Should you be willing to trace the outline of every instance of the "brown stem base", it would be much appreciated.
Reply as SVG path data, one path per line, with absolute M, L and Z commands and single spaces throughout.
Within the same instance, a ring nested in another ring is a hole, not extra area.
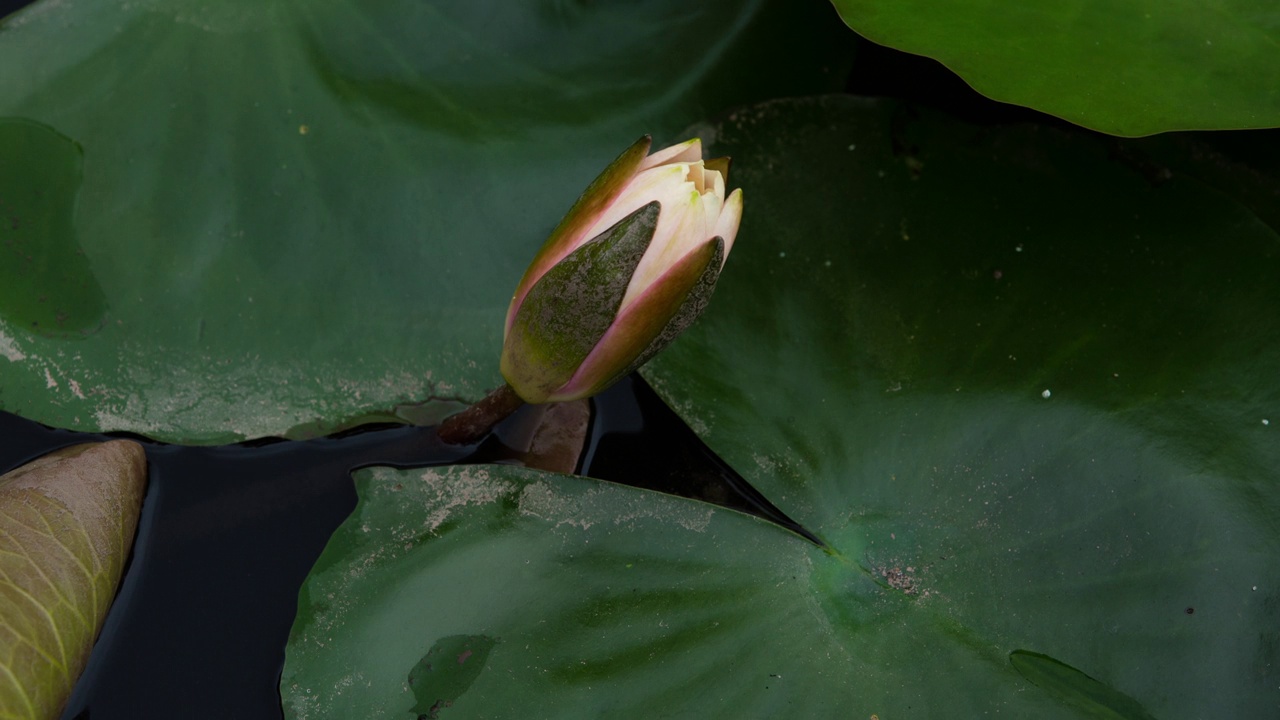
M 485 436 L 494 426 L 517 410 L 525 403 L 508 384 L 504 384 L 481 400 L 461 412 L 446 418 L 437 431 L 437 435 L 444 443 L 452 445 L 467 445 L 475 443 Z

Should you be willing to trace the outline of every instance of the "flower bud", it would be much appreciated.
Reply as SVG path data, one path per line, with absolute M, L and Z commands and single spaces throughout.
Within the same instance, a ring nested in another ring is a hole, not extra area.
M 726 195 L 728 158 L 703 161 L 698 138 L 648 155 L 650 138 L 646 135 L 624 152 L 584 192 L 538 253 L 518 285 L 507 314 L 501 370 L 509 385 L 528 403 L 568 401 L 594 395 L 643 364 L 691 324 L 705 308 L 736 235 L 742 211 L 741 189 Z

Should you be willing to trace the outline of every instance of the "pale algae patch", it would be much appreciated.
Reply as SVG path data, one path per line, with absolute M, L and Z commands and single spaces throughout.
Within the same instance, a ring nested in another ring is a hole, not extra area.
M 390 410 L 395 404 L 422 401 L 436 392 L 427 378 L 408 371 L 387 371 L 380 377 L 361 380 L 351 379 L 350 369 L 332 362 L 310 367 L 299 365 L 286 366 L 251 355 L 223 355 L 203 354 L 162 347 L 147 349 L 133 343 L 119 350 L 119 364 L 123 377 L 103 386 L 92 415 L 97 427 L 168 438 L 175 428 L 186 428 L 184 440 L 198 442 L 223 441 L 228 433 L 238 439 L 287 435 L 294 428 L 327 419 L 337 426 L 342 420 L 373 410 Z M 144 359 L 159 353 L 173 360 L 162 368 Z M 334 387 L 344 390 L 340 396 L 331 392 Z
M 536 517 L 557 526 L 568 525 L 585 530 L 602 523 L 631 527 L 639 520 L 649 519 L 677 525 L 691 531 L 705 532 L 715 511 L 711 506 L 685 499 L 609 484 L 602 484 L 582 492 L 567 493 L 547 481 L 539 481 L 525 487 L 519 497 L 519 510 L 522 515 Z
M 8 334 L 8 330 L 4 323 L 0 321 L 0 357 L 6 358 L 9 362 L 14 363 L 20 362 L 26 359 L 26 355 L 21 349 L 16 340 Z
M 371 482 L 393 491 L 404 482 L 415 480 L 420 483 L 419 492 L 413 496 L 416 501 L 423 501 L 420 526 L 406 530 L 411 534 L 399 538 L 408 541 L 411 536 L 424 532 L 436 534 L 444 523 L 459 510 L 468 506 L 489 504 L 515 492 L 518 486 L 512 482 L 494 477 L 489 468 L 482 466 L 463 466 L 450 468 L 432 468 L 419 471 L 416 478 L 401 471 L 385 467 L 376 467 L 369 470 Z

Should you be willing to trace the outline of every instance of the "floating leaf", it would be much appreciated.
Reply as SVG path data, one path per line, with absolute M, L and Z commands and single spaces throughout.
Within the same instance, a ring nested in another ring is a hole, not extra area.
M 926 696 L 937 713 L 968 717 L 1001 705 L 999 697 L 960 692 L 944 712 L 944 692 L 925 689 L 912 701 L 918 669 L 887 646 L 894 638 L 928 653 L 955 653 L 946 674 L 975 682 L 1008 670 L 1006 653 L 1026 646 L 1073 663 L 1158 716 L 1264 716 L 1274 710 L 1276 646 L 1256 630 L 1280 623 L 1280 566 L 1274 517 L 1279 510 L 1280 320 L 1280 237 L 1243 205 L 1180 174 L 1156 185 L 1113 144 L 1090 135 L 1031 125 L 982 128 L 890 103 L 836 97 L 769 103 L 699 131 L 717 139 L 709 152 L 730 155 L 751 207 L 711 309 L 697 326 L 645 370 L 646 377 L 723 458 L 795 520 L 813 530 L 879 584 L 911 600 L 896 613 L 872 601 L 850 602 L 866 579 L 832 572 L 820 603 L 839 627 L 878 627 L 886 647 L 856 651 L 907 691 L 884 707 L 919 715 Z M 934 631 L 950 635 L 942 647 L 921 644 Z

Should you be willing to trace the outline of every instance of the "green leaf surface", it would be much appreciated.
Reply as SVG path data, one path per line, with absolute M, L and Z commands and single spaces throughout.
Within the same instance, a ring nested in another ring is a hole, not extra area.
M 8 321 L 37 335 L 59 335 L 77 332 L 88 333 L 98 330 L 106 310 L 103 294 L 76 239 L 74 224 L 75 202 L 81 179 L 82 151 L 72 141 L 43 126 L 28 121 L 0 118 L 0 322 Z M 7 358 L 16 351 L 0 349 Z
M 303 589 L 281 687 L 289 718 L 411 717 L 418 700 L 405 678 L 439 639 L 468 634 L 497 640 L 482 670 L 441 717 L 1036 717 L 1266 717 L 1277 711 L 1280 655 L 1270 629 L 1280 624 L 1279 446 L 1274 437 L 1280 400 L 1277 235 L 1243 205 L 1194 181 L 1176 178 L 1156 187 L 1092 136 L 1034 126 L 979 128 L 885 103 L 837 97 L 775 102 L 744 110 L 699 132 L 735 159 L 735 176 L 752 200 L 712 308 L 645 373 L 713 448 L 781 508 L 829 542 L 829 553 L 753 517 L 643 491 L 508 467 L 360 471 L 358 509 L 335 535 Z
M 20 155 L 0 169 L 0 178 L 32 177 L 59 193 L 53 217 L 62 228 L 31 254 L 56 261 L 46 269 L 5 268 L 34 284 L 51 272 L 74 274 L 78 287 L 101 288 L 101 296 L 56 294 L 48 301 L 96 333 L 51 338 L 31 325 L 30 293 L 0 290 L 0 408 L 52 425 L 85 430 L 128 430 L 170 440 L 213 443 L 272 434 L 303 436 L 430 397 L 475 399 L 498 382 L 503 315 L 521 272 L 571 203 L 609 160 L 645 131 L 665 141 L 690 122 L 744 102 L 839 87 L 847 66 L 847 34 L 819 2 L 798 10 L 785 1 L 611 4 L 539 0 L 495 8 L 475 2 L 231 0 L 143 0 L 122 5 L 69 0 L 35 4 L 0 25 L 0 116 L 36 122 L 83 148 L 83 180 L 69 226 L 67 210 L 74 191 L 66 149 Z
M 1105 132 L 1133 137 L 1171 130 L 1280 127 L 1280 85 L 1275 81 L 1280 63 L 1280 13 L 1266 0 L 1230 0 L 1214 3 L 1150 0 L 1043 0 L 976 3 L 951 0 L 831 0 L 849 26 L 877 43 L 939 60 L 983 94 L 1000 101 L 1023 105 Z
M 0 717 L 46 719 L 57 718 L 88 658 L 90 650 L 115 595 L 133 539 L 146 482 L 146 458 L 141 446 L 129 440 L 76 445 L 50 454 L 0 476 Z

